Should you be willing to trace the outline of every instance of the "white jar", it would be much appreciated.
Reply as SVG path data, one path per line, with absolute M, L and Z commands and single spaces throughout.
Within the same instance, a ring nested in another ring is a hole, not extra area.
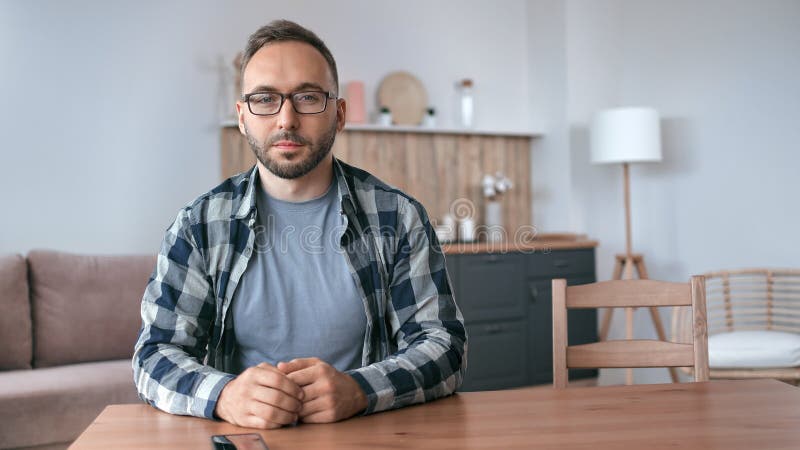
M 459 224 L 459 231 L 458 236 L 460 241 L 465 242 L 474 242 L 476 238 L 475 237 L 475 223 L 473 219 L 468 217 L 461 220 Z

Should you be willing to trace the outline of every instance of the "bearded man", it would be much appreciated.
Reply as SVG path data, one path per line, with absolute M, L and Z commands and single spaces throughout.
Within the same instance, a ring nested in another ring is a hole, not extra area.
M 444 257 L 422 204 L 364 171 L 336 159 L 331 152 L 336 136 L 345 126 L 346 102 L 339 97 L 336 62 L 325 44 L 314 33 L 291 21 L 274 21 L 251 35 L 242 58 L 242 97 L 236 104 L 239 125 L 258 161 L 250 171 L 233 176 L 181 209 L 164 237 L 156 267 L 143 295 L 141 310 L 142 323 L 133 358 L 134 380 L 141 399 L 168 413 L 220 419 L 245 427 L 274 428 L 299 422 L 330 422 L 431 400 L 452 394 L 461 384 L 466 366 L 466 334 L 461 314 L 453 298 Z

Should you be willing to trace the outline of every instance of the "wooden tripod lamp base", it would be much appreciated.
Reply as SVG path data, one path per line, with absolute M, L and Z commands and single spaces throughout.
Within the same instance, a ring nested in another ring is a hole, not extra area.
M 634 270 L 636 271 L 639 279 L 649 279 L 642 254 L 617 254 L 613 276 L 613 280 L 629 280 L 634 279 Z M 665 331 L 656 307 L 649 307 L 650 315 L 659 340 L 666 341 Z M 599 336 L 599 341 L 606 341 L 612 319 L 613 309 L 606 309 L 603 316 Z M 635 308 L 625 308 L 626 328 L 626 339 L 633 339 L 633 320 Z M 630 368 L 626 370 L 626 384 L 629 385 L 633 384 L 633 372 Z M 669 369 L 671 378 L 673 383 L 678 382 L 677 370 L 671 367 Z
M 658 112 L 652 108 L 628 107 L 610 109 L 598 112 L 592 121 L 591 134 L 591 159 L 593 164 L 622 164 L 625 214 L 625 233 L 626 241 L 625 254 L 617 255 L 613 279 L 618 280 L 629 280 L 634 278 L 634 269 L 638 273 L 638 277 L 642 279 L 648 278 L 642 255 L 633 253 L 631 234 L 630 177 L 629 165 L 633 163 L 658 162 L 662 160 L 660 122 Z M 599 340 L 606 340 L 611 321 L 612 310 L 606 310 L 600 326 Z M 662 324 L 656 308 L 650 307 L 651 318 L 661 341 L 666 340 Z M 633 308 L 626 308 L 626 332 L 628 340 L 633 338 Z M 627 369 L 626 384 L 633 384 L 633 372 Z M 670 369 L 673 382 L 677 382 L 677 374 L 674 369 Z

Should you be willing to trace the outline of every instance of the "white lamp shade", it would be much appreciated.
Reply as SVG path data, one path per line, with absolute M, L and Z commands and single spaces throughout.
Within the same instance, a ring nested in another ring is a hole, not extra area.
M 591 129 L 591 162 L 597 164 L 612 163 L 658 162 L 662 160 L 660 126 L 658 112 L 651 108 L 616 108 L 602 111 L 595 115 Z

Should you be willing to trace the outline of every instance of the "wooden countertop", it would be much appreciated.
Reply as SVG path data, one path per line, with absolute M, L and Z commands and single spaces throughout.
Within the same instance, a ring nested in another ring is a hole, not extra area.
M 455 242 L 442 244 L 442 248 L 445 254 L 465 254 L 521 252 L 525 253 L 538 252 L 547 252 L 553 250 L 568 250 L 594 248 L 598 246 L 598 241 L 588 239 L 587 235 L 564 233 L 549 233 L 537 235 L 534 239 L 519 242 Z

